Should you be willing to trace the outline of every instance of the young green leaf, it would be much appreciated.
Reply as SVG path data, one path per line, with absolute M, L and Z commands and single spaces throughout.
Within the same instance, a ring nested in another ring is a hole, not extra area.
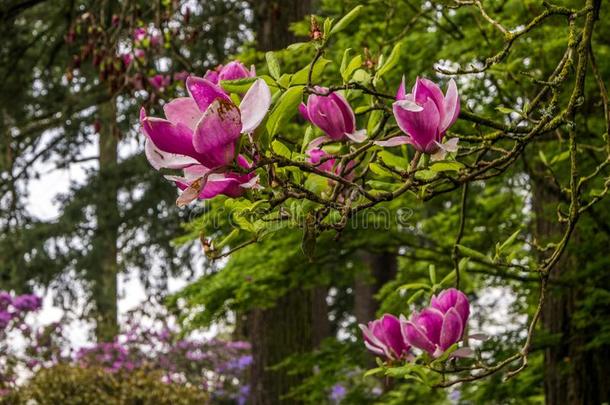
M 281 96 L 277 101 L 274 108 L 269 115 L 266 126 L 268 132 L 270 137 L 275 136 L 279 131 L 283 125 L 295 115 L 302 97 L 304 86 L 296 86 L 290 88 L 285 92 Z
M 352 21 L 358 17 L 361 12 L 363 7 L 362 5 L 358 5 L 337 22 L 331 30 L 329 35 L 331 36 L 339 32 L 347 27 Z
M 265 56 L 270 74 L 274 79 L 278 80 L 281 76 L 281 72 L 279 63 L 275 55 L 272 51 L 270 51 L 265 54 Z
M 378 79 L 382 77 L 386 73 L 390 71 L 399 61 L 400 57 L 400 52 L 401 44 L 399 41 L 394 47 L 391 52 L 389 56 L 383 65 L 379 69 L 376 73 L 375 77 Z

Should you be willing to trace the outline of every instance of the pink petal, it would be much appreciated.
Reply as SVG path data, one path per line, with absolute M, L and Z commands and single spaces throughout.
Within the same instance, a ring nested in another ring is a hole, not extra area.
M 345 133 L 346 136 L 353 141 L 357 143 L 359 143 L 364 142 L 367 138 L 367 133 L 365 129 L 361 129 L 361 130 L 354 131 L 353 133 Z
M 423 330 L 430 341 L 438 345 L 440 339 L 441 331 L 443 323 L 443 313 L 433 308 L 424 308 L 418 316 L 413 318 L 412 321 L 417 324 L 419 328 Z
M 342 115 L 343 119 L 343 125 L 345 129 L 345 133 L 353 133 L 355 130 L 355 116 L 353 111 L 351 107 L 345 98 L 338 93 L 334 92 L 329 95 L 329 96 L 334 102 L 338 107 Z
M 328 96 L 320 96 L 313 94 L 308 97 L 307 112 L 309 117 L 313 124 L 317 126 L 335 141 L 344 140 L 347 129 L 344 118 L 339 106 L 335 103 L 333 99 Z
M 444 115 L 445 110 L 444 105 L 444 96 L 439 86 L 435 83 L 425 78 L 417 78 L 416 83 L 413 89 L 413 93 L 414 99 L 417 103 L 423 105 L 430 98 L 435 104 L 442 118 Z
M 402 78 L 401 83 L 397 91 L 396 98 L 396 100 L 401 100 L 405 99 L 406 95 L 405 84 L 405 78 L 403 74 Z
M 186 86 L 190 96 L 195 100 L 201 112 L 205 112 L 212 102 L 219 98 L 225 100 L 230 100 L 229 96 L 218 86 L 208 80 L 194 76 L 189 76 L 186 81 Z
M 392 147 L 411 143 L 411 141 L 410 137 L 406 136 L 398 136 L 382 141 L 375 141 L 374 144 L 379 146 L 386 147 Z
M 193 139 L 195 150 L 201 154 L 200 161 L 207 167 L 212 168 L 229 165 L 233 159 L 235 154 L 235 143 L 240 138 L 241 122 L 239 110 L 232 102 L 224 99 L 216 99 L 205 112 L 198 124 Z
M 147 137 L 145 143 L 145 155 L 152 166 L 157 170 L 162 168 L 177 169 L 199 164 L 199 162 L 191 157 L 187 156 L 164 152 L 156 147 L 151 139 Z
M 463 358 L 469 358 L 474 357 L 474 350 L 473 350 L 469 347 L 463 347 L 458 349 L 451 353 L 450 357 Z
M 403 327 L 402 331 L 404 339 L 412 346 L 416 347 L 427 352 L 431 354 L 436 350 L 436 345 L 430 341 L 424 332 L 416 325 L 412 322 L 408 321 Z
M 300 103 L 298 108 L 299 112 L 304 119 L 311 122 L 307 109 L 307 107 L 304 103 Z
M 180 123 L 188 127 L 193 131 L 196 127 L 197 122 L 201 119 L 202 113 L 193 99 L 189 97 L 181 97 L 173 100 L 163 106 L 166 118 L 174 124 Z
M 434 142 L 437 138 L 440 115 L 439 111 L 435 104 L 432 100 L 428 99 L 423 105 L 423 110 L 420 112 L 414 112 L 404 109 L 395 103 L 393 106 L 394 115 L 400 128 L 410 136 L 412 141 L 412 145 L 417 149 L 423 152 L 430 153 L 436 149 Z
M 452 345 L 460 340 L 462 336 L 464 326 L 461 318 L 459 313 L 454 308 L 450 308 L 446 313 L 443 321 L 442 328 L 440 335 L 440 342 L 439 347 L 444 351 Z
M 254 131 L 263 120 L 271 104 L 271 93 L 269 87 L 263 79 L 257 79 L 246 93 L 239 107 L 241 114 L 242 127 L 241 132 L 246 133 L 250 133 Z
M 193 132 L 186 126 L 179 123 L 176 126 L 169 121 L 153 117 L 147 117 L 144 109 L 142 107 L 140 115 L 140 119 L 143 131 L 147 137 L 151 139 L 155 146 L 160 150 L 164 152 L 189 156 L 198 159 L 200 155 L 195 149 L 193 145 Z
M 459 115 L 460 111 L 460 102 L 456 83 L 452 78 L 449 82 L 447 90 L 443 102 L 444 111 L 443 116 L 440 127 L 440 133 L 444 133 L 457 119 Z

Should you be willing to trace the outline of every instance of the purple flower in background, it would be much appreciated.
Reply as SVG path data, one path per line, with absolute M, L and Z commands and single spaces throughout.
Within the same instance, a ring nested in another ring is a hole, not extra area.
M 390 360 L 408 359 L 410 356 L 410 347 L 403 338 L 401 331 L 401 323 L 395 316 L 388 314 L 384 314 L 381 318 L 368 323 L 366 326 L 362 324 L 359 326 L 363 333 L 365 345 L 369 350 L 377 355 Z
M 435 159 L 442 159 L 447 152 L 457 152 L 457 138 L 452 139 L 445 143 L 441 143 L 447 130 L 457 119 L 460 112 L 460 102 L 457 87 L 454 80 L 450 79 L 445 96 L 437 84 L 425 78 L 417 78 L 411 92 L 406 94 L 404 78 L 398 90 L 393 106 L 394 116 L 400 128 L 408 136 L 398 136 L 385 141 L 379 141 L 375 144 L 382 146 L 395 146 L 403 144 L 410 144 L 418 151 L 429 154 L 433 154 Z
M 5 329 L 8 325 L 12 318 L 12 315 L 8 312 L 4 311 L 0 311 L 0 329 Z
M 347 394 L 347 390 L 342 384 L 338 383 L 331 388 L 330 398 L 333 403 L 337 404 L 341 402 Z
M 438 357 L 451 346 L 461 340 L 469 315 L 469 303 L 467 297 L 461 292 L 453 288 L 444 291 L 437 297 L 432 297 L 431 306 L 419 312 L 415 312 L 408 321 L 402 317 L 401 322 L 401 328 L 405 340 L 411 345 L 427 352 L 434 357 Z
M 25 295 L 16 296 L 12 301 L 12 306 L 21 311 L 35 311 L 41 308 L 42 302 L 41 298 L 33 294 L 23 294 Z
M 0 310 L 2 309 L 6 309 L 12 303 L 12 299 L 11 294 L 5 291 L 0 291 Z
M 354 112 L 345 98 L 336 92 L 330 92 L 325 88 L 317 86 L 315 89 L 317 93 L 325 95 L 311 94 L 307 100 L 307 104 L 301 103 L 299 107 L 299 111 L 304 118 L 325 132 L 328 137 L 335 141 L 341 141 L 349 139 L 356 142 L 363 142 L 366 138 L 366 130 L 356 130 L 356 124 Z
M 235 197 L 244 193 L 246 188 L 253 188 L 256 184 L 256 178 L 253 173 L 243 174 L 230 172 L 229 167 L 236 158 L 239 165 L 246 168 L 250 166 L 244 157 L 238 156 L 236 148 L 242 133 L 252 133 L 263 120 L 271 103 L 271 93 L 266 83 L 261 79 L 256 80 L 245 95 L 238 107 L 222 89 L 207 79 L 191 76 L 186 81 L 186 86 L 190 96 L 175 99 L 164 105 L 165 119 L 148 117 L 142 108 L 140 118 L 142 129 L 147 138 L 145 148 L 146 156 L 153 167 L 158 170 L 162 168 L 184 169 L 184 177 L 168 176 L 180 188 L 184 190 L 177 202 L 181 206 L 197 198 L 203 199 L 210 198 L 220 194 Z

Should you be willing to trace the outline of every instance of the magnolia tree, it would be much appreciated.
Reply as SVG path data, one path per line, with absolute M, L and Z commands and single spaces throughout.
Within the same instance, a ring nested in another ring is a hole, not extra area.
M 236 60 L 201 77 L 190 75 L 185 82 L 186 93 L 168 101 L 163 107 L 165 118 L 158 118 L 141 109 L 141 123 L 149 162 L 181 190 L 178 206 L 224 194 L 235 229 L 220 241 L 202 237 L 205 253 L 214 260 L 263 239 L 286 226 L 303 228 L 302 250 L 312 257 L 317 237 L 325 231 L 340 234 L 355 215 L 409 193 L 424 202 L 446 193 L 461 192 L 461 216 L 452 251 L 453 271 L 440 282 L 431 271 L 431 285 L 410 286 L 416 297 L 429 294 L 430 306 L 408 317 L 388 315 L 361 327 L 366 347 L 381 358 L 374 373 L 413 378 L 441 387 L 476 380 L 504 370 L 509 378 L 527 367 L 534 332 L 544 304 L 549 279 L 568 243 L 578 219 L 606 196 L 610 183 L 603 175 L 610 161 L 610 146 L 607 133 L 588 140 L 576 138 L 576 117 L 583 102 L 585 83 L 590 68 L 606 113 L 608 96 L 592 55 L 591 39 L 600 3 L 590 0 L 578 10 L 545 3 L 543 11 L 521 26 L 511 30 L 493 18 L 480 1 L 446 1 L 451 8 L 470 9 L 505 39 L 502 48 L 479 64 L 465 67 L 450 63 L 436 66 L 437 78 L 406 76 L 398 83 L 386 82 L 387 73 L 406 69 L 399 65 L 400 43 L 387 54 L 376 58 L 346 49 L 340 62 L 324 58 L 333 47 L 333 37 L 352 23 L 363 9 L 360 5 L 338 21 L 312 19 L 309 42 L 292 44 L 285 52 L 311 55 L 308 64 L 298 71 L 283 72 L 276 54 L 266 53 L 267 67 L 248 68 Z M 519 231 L 497 244 L 494 258 L 462 245 L 469 184 L 500 176 L 524 154 L 525 148 L 540 138 L 559 131 L 567 135 L 557 162 L 564 164 L 567 177 L 551 175 L 564 201 L 557 206 L 557 221 L 563 230 L 559 239 L 542 246 L 533 240 L 530 247 L 540 252 L 540 260 L 524 262 L 517 256 L 504 254 L 519 236 Z M 484 356 L 470 348 L 468 342 L 483 335 L 468 333 L 469 300 L 460 289 L 463 258 L 496 267 L 514 275 L 534 275 L 539 285 L 538 303 L 524 326 L 526 332 L 520 349 L 508 357 Z M 532 77 L 538 92 L 522 96 L 529 101 L 519 110 L 497 106 L 503 117 L 480 115 L 481 107 L 460 96 L 460 85 L 475 81 L 486 71 L 500 66 L 518 43 L 551 18 L 566 24 L 569 34 L 563 57 L 549 77 Z M 594 167 L 581 166 L 584 149 L 594 149 L 600 158 Z

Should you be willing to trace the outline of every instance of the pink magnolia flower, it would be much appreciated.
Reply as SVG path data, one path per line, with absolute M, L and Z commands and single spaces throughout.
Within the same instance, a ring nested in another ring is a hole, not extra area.
M 156 75 L 148 78 L 148 81 L 151 86 L 157 90 L 162 90 L 166 87 L 171 83 L 171 77 L 167 75 L 164 75 L 158 74 Z
M 257 180 L 252 173 L 247 175 L 231 172 L 228 168 L 237 157 L 237 164 L 243 167 L 249 167 L 247 162 L 242 156 L 236 156 L 236 147 L 242 133 L 252 133 L 262 121 L 271 103 L 271 93 L 263 79 L 257 79 L 243 98 L 239 106 L 235 105 L 228 95 L 218 86 L 203 78 L 192 76 L 186 79 L 186 86 L 189 96 L 175 99 L 166 104 L 164 108 L 166 119 L 147 117 L 143 108 L 140 117 L 143 131 L 147 138 L 145 148 L 146 156 L 153 167 L 158 170 L 162 168 L 183 169 L 184 173 L 182 177 L 168 176 L 169 179 L 175 181 L 178 187 L 184 190 L 177 202 L 181 206 L 197 198 L 206 199 L 222 193 L 232 197 L 240 195 L 248 188 L 255 186 Z
M 139 27 L 134 30 L 133 37 L 134 41 L 141 41 L 146 38 L 147 34 L 147 30 L 145 28 Z
M 180 82 L 184 81 L 188 78 L 189 74 L 187 71 L 181 71 L 174 73 L 173 77 L 174 81 L 178 81 Z
M 470 308 L 467 297 L 461 292 L 453 288 L 443 291 L 438 297 L 432 297 L 431 306 L 419 312 L 414 312 L 410 319 L 401 318 L 401 329 L 405 340 L 411 345 L 427 352 L 434 357 L 438 357 L 450 347 L 461 340 L 468 320 Z
M 126 53 L 121 55 L 123 62 L 126 67 L 131 65 L 131 64 L 133 61 L 133 55 L 130 53 Z
M 317 168 L 323 171 L 340 176 L 343 172 L 341 164 L 337 164 L 337 159 L 322 149 L 317 147 L 322 141 L 327 140 L 325 136 L 312 141 L 307 151 L 308 158 L 308 162 L 312 164 Z M 356 165 L 355 161 L 348 162 L 347 167 L 343 176 L 346 180 L 352 180 L 355 175 L 353 169 Z M 333 179 L 328 182 L 334 183 Z
M 375 144 L 382 146 L 395 146 L 403 144 L 410 144 L 418 151 L 429 154 L 433 154 L 435 159 L 442 159 L 447 152 L 456 152 L 458 139 L 454 138 L 445 143 L 441 143 L 448 128 L 457 120 L 460 110 L 460 102 L 456 82 L 451 78 L 445 96 L 438 85 L 426 78 L 417 78 L 411 93 L 406 94 L 404 78 L 398 90 L 393 106 L 394 116 L 400 129 L 408 136 L 398 136 L 385 141 L 379 141 Z
M 363 142 L 366 138 L 366 130 L 356 130 L 356 122 L 354 113 L 351 107 L 345 98 L 336 92 L 329 92 L 328 89 L 317 86 L 315 92 L 326 95 L 311 94 L 308 98 L 307 104 L 301 103 L 299 107 L 299 111 L 304 118 L 325 132 L 328 137 L 335 141 L 341 141 L 350 139 L 356 142 Z
M 368 323 L 368 325 L 359 324 L 359 326 L 363 333 L 365 346 L 372 352 L 379 356 L 383 357 L 389 360 L 409 359 L 411 357 L 409 344 L 404 341 L 402 334 L 400 321 L 395 316 L 388 314 L 384 314 L 381 318 Z
M 220 65 L 212 70 L 208 70 L 204 76 L 204 78 L 216 84 L 223 80 L 235 80 L 247 78 L 256 76 L 255 66 L 251 66 L 249 71 L 241 62 L 237 61 L 233 61 L 225 65 Z

